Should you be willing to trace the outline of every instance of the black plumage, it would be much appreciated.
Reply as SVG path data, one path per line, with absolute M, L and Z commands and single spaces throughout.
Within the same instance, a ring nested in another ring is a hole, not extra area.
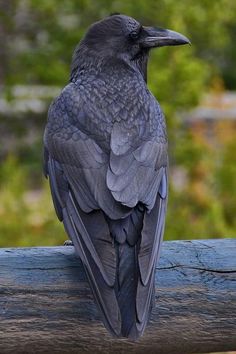
M 75 249 L 82 261 L 95 298 L 103 316 L 104 324 L 113 335 L 120 337 L 129 337 L 135 339 L 143 333 L 150 314 L 154 291 L 154 281 L 155 267 L 159 254 L 164 229 L 167 195 L 167 173 L 168 165 L 166 129 L 164 117 L 159 104 L 146 86 L 148 53 L 152 47 L 183 44 L 188 43 L 187 38 L 175 32 L 158 28 L 145 27 L 130 17 L 115 14 L 91 26 L 75 51 L 72 62 L 70 82 L 50 106 L 44 137 L 45 175 L 49 177 L 52 196 L 57 216 L 64 224 L 66 230 L 74 245 Z

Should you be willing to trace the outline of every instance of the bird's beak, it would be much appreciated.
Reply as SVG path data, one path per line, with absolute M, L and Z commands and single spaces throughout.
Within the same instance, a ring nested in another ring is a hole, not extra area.
M 154 27 L 145 27 L 143 28 L 144 30 L 143 37 L 141 41 L 141 45 L 145 48 L 159 47 L 166 46 L 182 45 L 187 44 L 191 44 L 190 40 L 188 38 L 181 34 L 177 32 L 171 30 Z

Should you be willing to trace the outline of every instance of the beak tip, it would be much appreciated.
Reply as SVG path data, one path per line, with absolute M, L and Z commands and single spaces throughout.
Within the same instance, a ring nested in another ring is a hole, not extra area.
M 192 44 L 190 40 L 185 36 L 177 32 L 171 31 L 169 32 L 173 33 L 175 40 L 176 38 L 176 42 L 177 46 L 179 43 L 179 45 L 183 44 L 183 45 L 187 44 L 191 46 Z
M 192 44 L 190 40 L 186 37 L 185 38 L 185 44 L 187 44 L 191 46 Z

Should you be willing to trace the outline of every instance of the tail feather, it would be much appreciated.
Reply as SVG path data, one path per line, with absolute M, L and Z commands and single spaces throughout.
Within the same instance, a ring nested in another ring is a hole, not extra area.
M 149 214 L 141 205 L 137 206 L 129 217 L 128 222 L 120 221 L 126 226 L 125 231 L 129 237 L 125 243 L 117 244 L 118 252 L 118 263 L 117 267 L 118 271 L 117 276 L 118 285 L 117 297 L 119 306 L 121 313 L 121 332 L 122 336 L 136 339 L 143 334 L 145 328 L 150 316 L 155 290 L 155 270 L 156 262 L 159 256 L 164 227 L 164 218 L 166 205 L 166 201 L 158 194 L 156 200 L 155 206 Z M 133 245 L 133 240 L 137 241 Z
M 135 246 L 131 247 L 126 243 L 119 245 L 118 243 L 116 246 L 118 249 L 117 282 L 118 284 L 116 293 L 117 299 L 121 314 L 121 334 L 125 337 L 129 337 L 133 325 L 136 321 L 136 313 L 135 302 L 137 287 L 137 281 L 138 277 L 137 268 L 137 261 L 136 248 Z
M 134 340 L 138 339 L 143 333 L 150 317 L 155 291 L 155 284 L 154 280 L 155 272 L 155 266 L 153 269 L 148 284 L 144 286 L 141 281 L 138 260 L 138 246 L 131 246 L 127 243 L 121 245 L 116 244 L 119 262 L 117 270 L 117 279 L 116 294 L 121 316 L 121 337 L 127 337 Z
M 153 268 L 148 284 L 144 286 L 141 281 L 142 280 L 139 280 L 137 288 L 137 292 L 136 305 L 138 324 L 138 328 L 140 332 L 140 334 L 142 334 L 149 319 L 151 311 L 152 305 L 152 301 L 154 300 L 155 286 L 154 278 L 155 274 L 155 268 Z
M 138 256 L 141 233 L 143 222 L 143 207 L 137 206 L 127 218 L 119 220 L 112 220 L 107 218 L 107 222 L 112 236 L 114 240 L 114 245 L 116 253 L 116 279 L 114 288 L 119 309 L 120 309 L 121 321 L 121 330 L 120 337 L 127 337 L 136 340 L 139 336 L 139 332 L 137 328 L 137 315 L 136 306 L 137 288 L 140 276 L 138 260 Z

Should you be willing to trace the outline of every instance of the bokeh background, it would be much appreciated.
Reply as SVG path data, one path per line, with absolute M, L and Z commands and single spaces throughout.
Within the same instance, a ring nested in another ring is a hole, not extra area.
M 47 117 L 47 110 L 50 102 L 68 82 L 71 58 L 73 50 L 88 26 L 93 22 L 113 12 L 120 12 L 135 17 L 145 25 L 157 25 L 178 31 L 191 38 L 192 46 L 159 48 L 151 54 L 148 77 L 148 86 L 160 102 L 165 113 L 168 127 L 170 159 L 170 190 L 165 239 L 182 239 L 232 237 L 236 236 L 236 50 L 235 42 L 236 28 L 236 2 L 231 0 L 203 0 L 199 1 L 153 0 L 120 1 L 98 0 L 39 0 L 0 0 L 0 246 L 54 245 L 63 243 L 66 238 L 63 227 L 57 219 L 53 209 L 48 184 L 42 174 L 42 136 Z

